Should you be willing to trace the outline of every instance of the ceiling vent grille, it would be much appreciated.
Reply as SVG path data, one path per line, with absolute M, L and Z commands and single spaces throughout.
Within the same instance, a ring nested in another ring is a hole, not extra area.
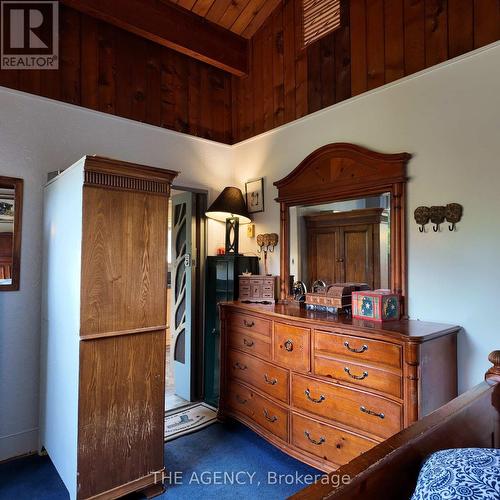
M 303 41 L 304 47 L 309 45 L 329 33 L 337 29 L 341 26 L 341 0 L 303 0 Z

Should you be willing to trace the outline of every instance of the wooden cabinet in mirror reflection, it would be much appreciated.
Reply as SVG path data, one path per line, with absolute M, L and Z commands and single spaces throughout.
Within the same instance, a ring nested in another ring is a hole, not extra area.
M 310 215 L 305 217 L 307 232 L 307 252 L 309 275 L 309 282 L 312 283 L 317 280 L 322 280 L 329 284 L 347 282 L 367 283 L 373 289 L 388 287 L 388 275 L 387 264 L 381 266 L 381 227 L 387 227 L 388 219 L 383 208 L 367 208 L 352 211 Z M 385 275 L 381 276 L 382 267 Z M 386 262 L 386 257 L 382 262 Z

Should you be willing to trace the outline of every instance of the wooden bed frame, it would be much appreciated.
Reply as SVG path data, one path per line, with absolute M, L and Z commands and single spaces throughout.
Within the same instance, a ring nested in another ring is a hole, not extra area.
M 329 484 L 316 483 L 300 491 L 291 498 L 298 500 L 326 499 L 330 500 L 340 499 L 344 500 L 364 498 L 368 499 L 401 500 L 410 498 L 415 488 L 419 471 L 426 457 L 436 451 L 451 448 L 467 448 L 471 447 L 500 448 L 500 350 L 492 352 L 488 358 L 494 366 L 486 373 L 485 381 L 352 461 L 329 475 Z M 342 484 L 342 478 L 350 478 L 349 484 Z

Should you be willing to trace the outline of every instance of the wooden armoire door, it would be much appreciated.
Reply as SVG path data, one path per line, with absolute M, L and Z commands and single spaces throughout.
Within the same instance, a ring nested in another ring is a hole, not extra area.
M 379 225 L 371 224 L 358 224 L 350 226 L 343 226 L 339 228 L 339 250 L 337 261 L 341 263 L 341 282 L 350 282 L 367 283 L 372 289 L 376 289 L 380 287 L 379 239 L 378 236 Z
M 138 181 L 133 183 L 125 178 L 108 182 L 113 186 L 122 182 L 123 189 L 107 189 L 98 185 L 85 185 L 83 197 L 83 220 L 80 357 L 78 476 L 78 498 L 87 498 L 124 485 L 150 481 L 151 473 L 163 470 L 165 346 L 167 290 L 166 272 L 168 193 L 150 193 L 152 183 Z
M 329 284 L 342 281 L 341 275 L 342 271 L 338 261 L 339 233 L 337 229 L 326 231 L 310 231 L 309 236 L 309 243 L 308 274 L 311 283 L 319 279 L 323 280 Z

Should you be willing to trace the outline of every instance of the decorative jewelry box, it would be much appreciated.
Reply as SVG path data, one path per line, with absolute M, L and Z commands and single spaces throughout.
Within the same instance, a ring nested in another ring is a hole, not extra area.
M 351 306 L 352 296 L 353 292 L 360 290 L 369 290 L 369 285 L 362 283 L 337 283 L 331 285 L 323 286 L 315 288 L 313 292 L 306 293 L 305 303 L 307 309 L 323 311 L 335 313 L 349 310 Z
M 360 291 L 352 293 L 352 317 L 355 318 L 376 321 L 396 321 L 400 319 L 400 296 L 388 290 L 380 289 L 372 291 Z
M 239 300 L 244 302 L 267 303 L 275 302 L 277 298 L 278 288 L 277 283 L 278 277 L 270 275 L 241 275 L 239 278 Z

